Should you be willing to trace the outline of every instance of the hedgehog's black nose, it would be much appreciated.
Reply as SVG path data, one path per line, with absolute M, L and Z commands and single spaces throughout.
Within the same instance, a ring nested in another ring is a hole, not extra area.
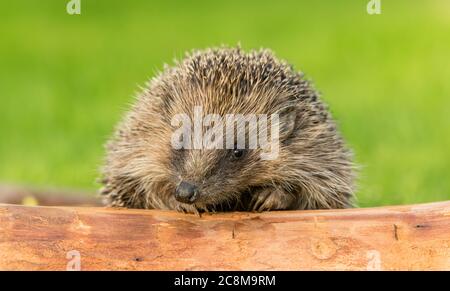
M 176 188 L 175 197 L 177 201 L 190 204 L 194 202 L 198 197 L 198 190 L 196 186 L 187 182 L 182 181 Z

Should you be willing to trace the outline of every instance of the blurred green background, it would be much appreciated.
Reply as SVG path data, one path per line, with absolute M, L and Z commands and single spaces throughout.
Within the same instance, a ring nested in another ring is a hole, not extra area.
M 163 65 L 183 56 L 186 50 L 224 44 L 234 45 L 240 42 L 244 49 L 267 47 L 275 51 L 278 56 L 287 60 L 313 80 L 333 112 L 345 137 L 354 149 L 361 168 L 358 193 L 360 206 L 415 203 L 450 199 L 450 0 L 406 1 L 382 1 L 382 15 L 370 15 L 365 11 L 368 0 L 348 1 L 131 1 L 81 0 L 81 15 L 67 15 L 65 1 L 1 0 L 0 8 L 0 183 L 87 189 L 93 192 L 98 186 L 95 181 L 102 160 L 104 143 L 140 85 L 153 76 Z

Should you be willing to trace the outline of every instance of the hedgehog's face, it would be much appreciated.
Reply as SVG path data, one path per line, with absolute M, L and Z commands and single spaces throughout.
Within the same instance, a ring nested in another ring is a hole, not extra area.
M 176 183 L 175 198 L 179 203 L 193 204 L 202 208 L 208 205 L 217 205 L 227 201 L 239 198 L 239 193 L 246 189 L 253 179 L 254 171 L 258 169 L 262 164 L 256 150 L 236 149 L 234 150 L 222 149 L 200 150 L 190 149 L 173 150 L 173 167 L 176 173 L 175 182 Z
M 174 187 L 174 197 L 180 203 L 193 205 L 197 208 L 203 209 L 233 202 L 239 200 L 241 194 L 251 188 L 272 183 L 274 179 L 274 174 L 273 170 L 279 166 L 280 159 L 277 157 L 280 144 L 292 132 L 295 122 L 295 112 L 291 110 L 285 110 L 281 114 L 277 114 L 277 129 L 279 140 L 265 148 L 260 147 L 261 138 L 257 136 L 253 137 L 258 141 L 258 146 L 250 146 L 250 139 L 254 133 L 250 131 L 249 123 L 244 123 L 243 129 L 238 126 L 232 135 L 233 139 L 231 147 L 226 133 L 220 134 L 223 138 L 219 141 L 221 145 L 219 148 L 205 147 L 206 133 L 202 137 L 201 146 L 193 149 L 196 137 L 194 133 L 186 148 L 186 140 L 181 144 L 175 145 L 171 151 L 171 170 Z M 239 129 L 245 132 L 243 146 L 237 140 Z M 272 135 L 274 128 L 269 128 L 269 135 Z M 213 145 L 216 140 L 212 139 Z M 275 156 L 268 158 L 271 154 Z M 224 131 L 228 127 L 224 126 Z

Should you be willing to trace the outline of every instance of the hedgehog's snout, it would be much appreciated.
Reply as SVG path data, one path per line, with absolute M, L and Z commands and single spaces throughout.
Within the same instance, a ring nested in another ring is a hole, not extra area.
M 182 181 L 177 187 L 175 193 L 175 197 L 177 201 L 184 203 L 192 204 L 193 203 L 197 200 L 200 195 L 199 196 L 199 191 L 197 186 L 191 183 L 184 181 Z

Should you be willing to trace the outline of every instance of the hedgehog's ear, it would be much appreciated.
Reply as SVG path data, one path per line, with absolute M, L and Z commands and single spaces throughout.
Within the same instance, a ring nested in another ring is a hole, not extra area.
M 279 125 L 280 123 L 279 132 L 279 137 L 282 139 L 286 138 L 291 134 L 294 129 L 296 121 L 296 110 L 295 106 L 289 106 L 281 109 L 277 112 L 279 116 Z

